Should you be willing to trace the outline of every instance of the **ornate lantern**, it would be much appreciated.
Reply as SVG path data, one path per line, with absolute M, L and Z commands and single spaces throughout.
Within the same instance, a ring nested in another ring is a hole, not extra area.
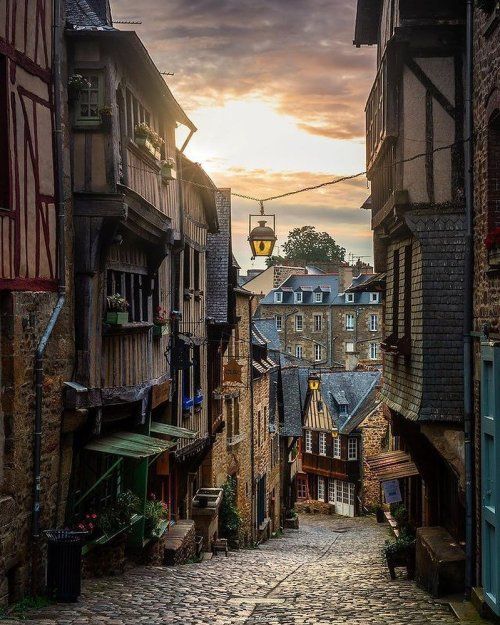
M 308 382 L 308 387 L 311 392 L 319 390 L 321 381 L 320 378 L 319 374 L 313 371 L 309 373 Z
M 253 257 L 267 257 L 271 256 L 277 239 L 275 232 L 275 215 L 270 215 L 266 216 L 264 213 L 264 208 L 262 200 L 260 203 L 261 208 L 260 215 L 249 215 L 249 235 L 248 240 L 252 250 Z M 273 227 L 266 225 L 268 220 L 262 219 L 257 220 L 259 225 L 252 228 L 252 217 L 268 217 L 273 219 Z

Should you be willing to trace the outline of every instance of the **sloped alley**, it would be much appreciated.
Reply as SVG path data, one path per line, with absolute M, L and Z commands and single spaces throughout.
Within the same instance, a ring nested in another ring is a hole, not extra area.
M 437 602 L 402 576 L 391 582 L 380 551 L 387 534 L 387 525 L 377 525 L 372 518 L 346 518 L 317 515 L 301 517 L 301 530 L 286 530 L 284 537 L 271 540 L 258 548 L 229 553 L 228 558 L 221 554 L 207 562 L 171 567 L 146 567 L 132 569 L 122 577 L 86 581 L 80 602 L 75 605 L 59 605 L 38 611 L 24 622 L 39 625 L 133 625 L 140 623 L 155 625 L 173 623 L 187 625 L 262 625 L 266 624 L 295 625 L 401 625 L 416 624 L 451 625 L 457 621 L 444 605 Z

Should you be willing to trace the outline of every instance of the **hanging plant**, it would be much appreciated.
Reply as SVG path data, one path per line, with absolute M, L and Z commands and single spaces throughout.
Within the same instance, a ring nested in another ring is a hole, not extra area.
M 81 91 L 90 88 L 90 84 L 89 80 L 80 74 L 74 74 L 70 76 L 69 75 L 67 88 L 68 90 L 68 102 L 75 102 L 79 97 Z

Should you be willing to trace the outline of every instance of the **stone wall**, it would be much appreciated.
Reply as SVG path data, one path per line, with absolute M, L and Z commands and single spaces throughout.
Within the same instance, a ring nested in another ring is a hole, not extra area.
M 381 364 L 382 360 L 380 345 L 383 335 L 383 316 L 382 303 L 378 304 L 368 305 L 355 304 L 332 307 L 333 321 L 333 361 L 344 363 L 348 370 L 353 370 L 360 362 L 371 365 Z M 346 314 L 355 314 L 355 325 L 352 331 L 346 329 Z M 370 328 L 371 315 L 377 315 L 377 330 L 373 332 Z M 371 359 L 370 344 L 377 343 L 377 358 Z M 351 355 L 346 348 L 347 343 L 354 343 L 355 352 Z
M 477 8 L 474 14 L 474 124 L 477 131 L 475 140 L 474 165 L 474 326 L 475 332 L 482 332 L 484 324 L 489 324 L 491 333 L 498 340 L 500 333 L 500 271 L 493 271 L 489 265 L 488 254 L 484 241 L 489 230 L 488 219 L 488 206 L 493 178 L 488 170 L 488 146 L 492 137 L 490 124 L 495 112 L 500 113 L 500 25 L 498 21 L 494 22 L 491 15 Z M 480 534 L 482 497 L 481 492 L 481 446 L 480 413 L 481 380 L 480 367 L 480 343 L 476 340 L 474 348 L 474 420 L 476 427 L 474 435 L 475 469 L 476 550 L 476 584 L 481 586 L 481 538 Z M 496 189 L 500 189 L 497 176 Z M 500 159 L 496 159 L 497 167 Z
M 0 295 L 1 371 L 0 432 L 3 439 L 0 449 L 0 597 L 0 603 L 16 600 L 35 589 L 41 590 L 44 578 L 44 564 L 43 537 L 38 545 L 31 540 L 33 493 L 33 451 L 35 391 L 34 382 L 34 353 L 57 299 L 57 294 L 42 292 L 5 292 Z M 71 379 L 73 363 L 72 307 L 70 298 L 61 314 L 48 345 L 44 362 L 43 406 L 42 415 L 41 504 L 41 530 L 63 524 L 70 471 L 72 440 L 71 434 L 62 434 L 63 400 L 63 383 Z M 32 556 L 35 562 L 32 576 Z
M 381 491 L 379 479 L 372 472 L 372 471 L 365 461 L 369 457 L 374 456 L 388 450 L 389 434 L 389 417 L 384 415 L 384 406 L 381 402 L 376 410 L 367 417 L 359 427 L 361 431 L 361 446 L 362 452 L 361 475 L 361 499 L 362 507 L 366 509 L 370 509 L 381 504 Z

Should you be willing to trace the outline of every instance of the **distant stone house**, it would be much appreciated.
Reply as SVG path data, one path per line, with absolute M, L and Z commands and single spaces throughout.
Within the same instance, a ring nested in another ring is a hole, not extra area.
M 377 389 L 380 379 L 380 372 L 357 371 L 353 372 L 326 372 L 321 375 L 320 390 L 308 392 L 304 410 L 303 431 L 299 455 L 299 472 L 296 477 L 296 502 L 312 502 L 325 510 L 332 507 L 336 513 L 347 516 L 356 516 L 368 505 L 377 505 L 371 482 L 367 486 L 369 490 L 365 497 L 362 479 L 363 473 L 364 443 L 369 447 L 370 453 L 382 450 L 387 427 L 386 420 L 378 421 L 373 417 L 381 405 L 377 397 Z
M 381 363 L 380 341 L 382 325 L 382 294 L 375 289 L 373 293 L 365 292 L 352 292 L 347 288 L 341 293 L 341 277 L 337 274 L 311 274 L 307 275 L 292 275 L 266 295 L 260 302 L 260 316 L 268 318 L 274 318 L 281 341 L 282 351 L 315 366 L 338 367 L 353 369 L 360 363 L 376 365 Z M 358 283 L 364 279 L 364 274 L 355 279 Z

